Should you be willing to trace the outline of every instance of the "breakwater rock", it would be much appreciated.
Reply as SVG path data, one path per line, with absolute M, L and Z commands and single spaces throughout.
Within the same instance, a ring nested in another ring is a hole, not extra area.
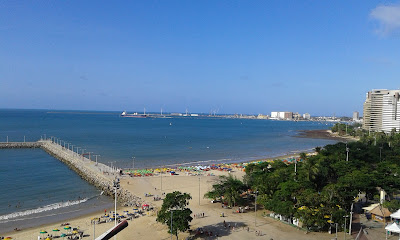
M 63 148 L 63 147 L 50 141 L 39 141 L 42 149 L 52 156 L 60 160 L 79 175 L 83 179 L 102 191 L 104 195 L 115 197 L 114 187 L 112 179 L 104 175 L 104 174 L 99 167 L 96 167 L 94 162 L 75 153 L 68 149 Z M 141 198 L 134 195 L 130 192 L 121 188 L 117 190 L 117 199 L 119 203 L 125 206 L 139 206 L 142 202 Z M 99 165 L 102 163 L 98 163 Z
M 40 148 L 42 146 L 42 142 L 4 142 L 0 143 L 0 149 L 4 149 L 25 148 Z

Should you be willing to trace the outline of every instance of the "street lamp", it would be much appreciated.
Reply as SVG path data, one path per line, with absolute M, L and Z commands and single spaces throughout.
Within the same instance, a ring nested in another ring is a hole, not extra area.
M 77 155 L 78 157 L 79 155 L 79 151 L 78 150 L 82 147 L 76 147 L 77 153 L 76 151 Z
M 256 191 L 255 194 L 255 226 L 256 228 L 256 224 L 257 212 L 257 204 L 256 200 L 257 202 L 257 197 L 258 191 Z
M 173 236 L 173 211 L 179 210 L 177 209 L 172 209 L 170 210 L 171 214 L 171 224 L 170 228 L 171 236 L 171 240 L 172 240 Z
M 346 218 L 345 219 L 344 232 L 344 240 L 346 240 L 346 221 L 349 216 L 347 215 L 342 217 Z
M 201 175 L 199 175 L 199 207 L 200 205 L 200 185 L 201 179 Z
M 348 163 L 349 155 L 349 148 L 346 142 L 346 160 Z
M 117 188 L 118 190 L 120 186 L 119 183 L 119 179 L 117 178 L 113 181 L 113 185 L 115 193 L 115 208 L 114 215 L 115 223 L 115 227 L 117 224 Z M 116 240 L 116 234 L 114 238 Z
M 350 220 L 349 227 L 349 235 L 351 235 L 352 223 L 353 209 L 353 205 L 354 205 L 352 202 L 350 213 L 350 218 L 349 222 Z
M 94 155 L 96 159 L 95 158 L 96 162 L 96 167 L 98 164 L 97 157 L 101 155 L 96 154 L 98 155 Z
M 89 156 L 89 161 L 91 161 L 91 153 L 94 153 L 92 152 L 88 152 Z

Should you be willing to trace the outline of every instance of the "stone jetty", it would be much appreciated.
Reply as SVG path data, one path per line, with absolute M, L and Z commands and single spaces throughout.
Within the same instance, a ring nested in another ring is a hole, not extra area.
M 102 191 L 104 195 L 115 197 L 114 186 L 114 179 L 119 176 L 109 167 L 101 163 L 97 163 L 76 153 L 71 150 L 64 147 L 49 140 L 41 140 L 36 142 L 6 142 L 0 143 L 0 149 L 9 148 L 40 148 L 42 149 L 52 156 L 65 164 L 82 178 Z M 142 201 L 139 197 L 135 196 L 130 192 L 121 188 L 117 189 L 117 199 L 119 203 L 125 206 L 140 206 Z
M 0 143 L 0 149 L 9 148 L 39 148 L 43 145 L 42 144 L 41 142 L 4 142 Z

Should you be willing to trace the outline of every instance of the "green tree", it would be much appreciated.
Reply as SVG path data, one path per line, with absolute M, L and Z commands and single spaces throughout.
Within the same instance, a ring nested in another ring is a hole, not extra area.
M 383 205 L 384 207 L 388 208 L 390 212 L 394 213 L 396 211 L 400 209 L 400 201 L 395 199 L 393 200 L 384 202 Z
M 183 232 L 189 229 L 190 225 L 189 224 L 193 218 L 191 217 L 192 211 L 186 206 L 190 203 L 188 202 L 191 198 L 190 194 L 184 193 L 178 192 L 180 191 L 175 191 L 175 192 L 167 194 L 163 201 L 163 203 L 160 211 L 158 212 L 156 221 L 169 226 L 168 232 L 171 233 L 171 219 L 172 221 L 172 232 L 178 240 L 178 232 Z
M 227 202 L 229 206 L 235 206 L 239 203 L 241 203 L 242 199 L 241 194 L 246 190 L 246 186 L 243 183 L 243 182 L 238 179 L 230 174 L 230 175 L 227 176 L 223 175 L 219 177 L 219 181 L 218 183 L 213 185 L 213 189 L 205 194 L 204 196 L 207 198 L 216 199 L 222 199 Z

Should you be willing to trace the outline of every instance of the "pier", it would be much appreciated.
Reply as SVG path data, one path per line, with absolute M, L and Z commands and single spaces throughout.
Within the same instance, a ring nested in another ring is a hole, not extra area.
M 103 192 L 103 194 L 113 197 L 115 196 L 114 191 L 114 182 L 113 182 L 118 175 L 115 169 L 101 163 L 93 161 L 85 157 L 86 154 L 79 154 L 49 139 L 43 140 L 43 139 L 36 142 L 0 142 L 0 149 L 36 148 L 40 148 L 52 156 L 65 164 L 82 178 Z M 117 189 L 117 199 L 119 203 L 125 206 L 135 206 L 139 203 L 142 202 L 140 198 L 135 196 L 128 191 L 121 188 Z

